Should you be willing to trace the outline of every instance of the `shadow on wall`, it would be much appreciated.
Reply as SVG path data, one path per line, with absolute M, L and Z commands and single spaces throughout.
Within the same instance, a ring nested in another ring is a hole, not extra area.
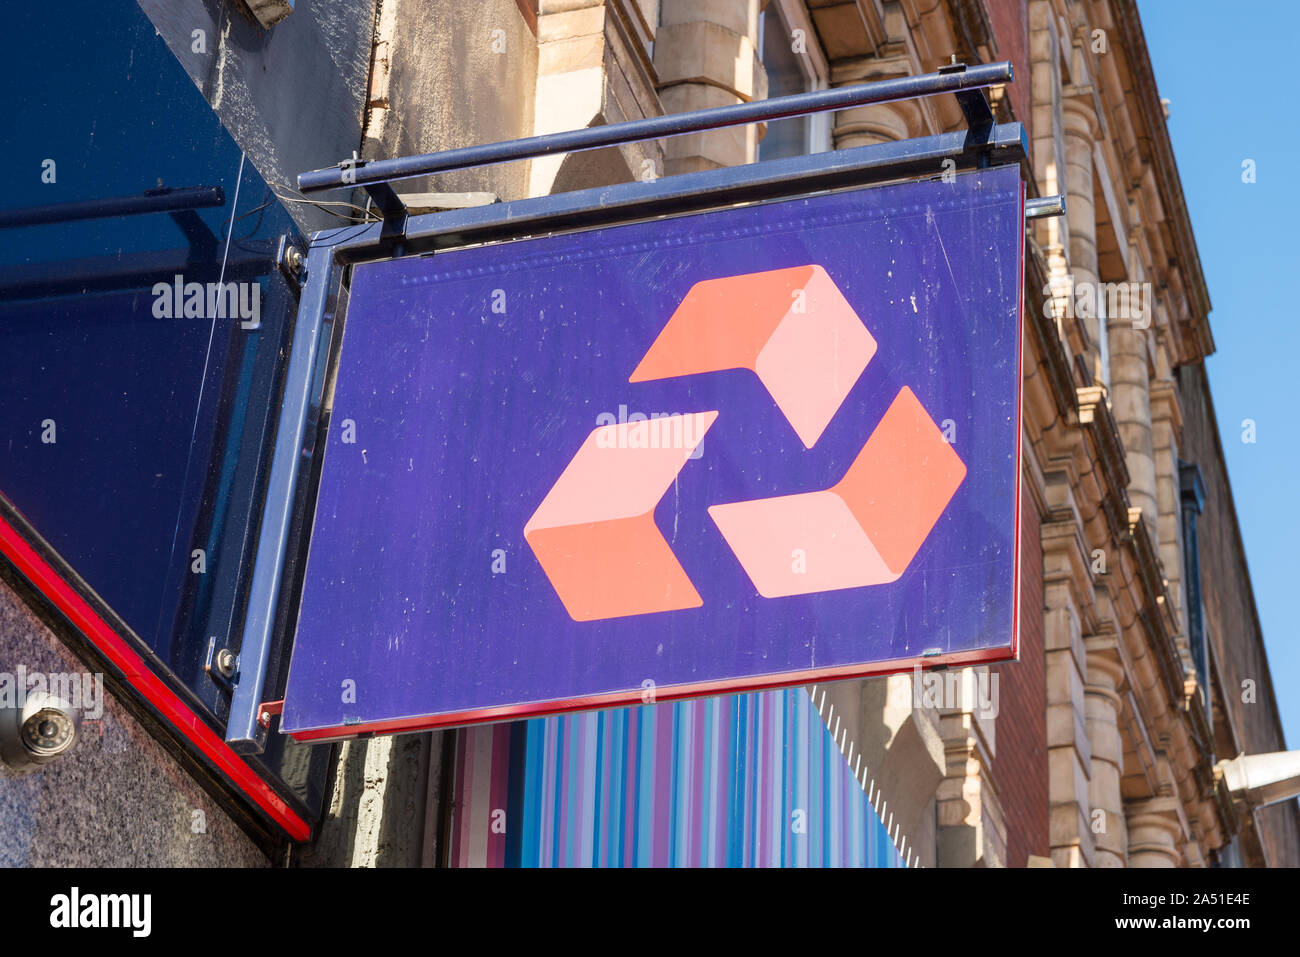
M 568 155 L 561 164 L 550 190 L 552 194 L 613 185 L 632 181 L 635 177 L 620 149 L 616 147 Z
M 289 866 L 306 867 L 415 867 L 436 865 L 440 838 L 436 789 L 440 781 L 439 757 L 444 736 L 455 732 L 435 732 L 352 740 L 337 744 L 337 766 L 332 775 L 332 789 L 323 819 L 311 844 L 294 847 Z M 431 807 L 428 791 L 435 790 Z M 428 817 L 431 809 L 435 812 L 434 820 Z

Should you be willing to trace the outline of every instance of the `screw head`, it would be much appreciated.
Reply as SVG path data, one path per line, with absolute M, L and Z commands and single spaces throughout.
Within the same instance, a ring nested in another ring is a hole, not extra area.
M 224 677 L 229 678 L 233 676 L 235 672 L 235 655 L 227 648 L 223 648 L 218 651 L 215 657 L 215 665 L 217 669 Z

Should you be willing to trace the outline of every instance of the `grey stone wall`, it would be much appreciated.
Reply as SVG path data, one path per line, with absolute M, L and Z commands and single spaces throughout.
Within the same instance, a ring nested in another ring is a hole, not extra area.
M 262 177 L 281 192 L 296 188 L 297 173 L 336 164 L 361 149 L 363 115 L 374 33 L 375 0 L 318 0 L 297 3 L 293 14 L 269 30 L 263 30 L 235 0 L 139 0 L 140 6 Z M 338 225 L 341 220 L 313 206 L 288 201 L 287 207 L 305 232 Z M 346 190 L 314 198 L 340 202 L 350 198 Z
M 378 30 L 378 41 L 364 156 L 373 159 L 439 151 L 528 136 L 533 132 L 533 108 L 538 66 L 538 43 L 514 0 L 479 0 L 472 4 L 426 3 L 415 0 L 383 0 Z M 399 192 L 442 191 L 487 191 L 507 200 L 528 196 L 529 160 L 399 182 L 395 187 Z
M 409 867 L 436 866 L 441 862 L 443 817 L 448 808 L 440 792 L 444 743 L 456 732 L 434 732 L 355 740 L 341 743 L 322 820 L 311 843 L 293 847 L 288 866 L 309 867 Z
M 84 722 L 73 749 L 49 765 L 22 775 L 0 764 L 0 866 L 147 866 L 152 867 L 267 866 L 268 860 L 241 830 L 110 694 L 105 696 L 103 717 L 97 724 Z M 15 676 L 20 665 L 29 673 L 64 674 L 87 670 L 5 582 L 0 580 L 0 671 Z

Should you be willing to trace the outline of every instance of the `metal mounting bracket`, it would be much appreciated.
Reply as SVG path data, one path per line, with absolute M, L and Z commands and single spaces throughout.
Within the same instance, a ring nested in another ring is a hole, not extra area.
M 297 186 L 304 195 L 334 189 L 361 186 L 383 218 L 381 241 L 391 245 L 405 235 L 410 212 L 390 184 L 398 180 L 525 159 L 589 150 L 761 122 L 948 93 L 956 95 L 969 125 L 967 145 L 987 144 L 994 125 L 992 111 L 981 89 L 1013 80 L 1011 62 L 970 66 L 954 63 L 934 73 L 891 79 L 701 110 L 659 116 L 441 152 L 361 162 L 353 158 L 329 168 L 300 173 Z
M 959 90 L 954 94 L 966 120 L 972 142 L 982 142 L 986 140 L 989 132 L 994 124 L 994 115 L 982 87 Z M 968 71 L 967 65 L 954 60 L 951 64 L 939 68 L 938 73 L 944 75 L 963 74 Z

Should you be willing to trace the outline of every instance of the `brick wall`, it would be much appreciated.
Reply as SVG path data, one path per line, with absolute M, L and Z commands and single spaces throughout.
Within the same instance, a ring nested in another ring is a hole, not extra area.
M 1048 818 L 1048 769 L 1045 720 L 1046 706 L 1043 624 L 1043 564 L 1038 513 L 1032 502 L 1022 503 L 1020 661 L 994 669 L 999 677 L 999 714 L 996 721 L 996 753 L 993 763 L 993 777 L 1002 805 L 1006 826 L 1006 860 L 1008 867 L 1025 867 L 1028 855 L 1049 855 Z
M 1016 120 L 1024 124 L 1028 133 L 1030 129 L 1032 108 L 1028 40 L 1028 0 L 986 0 L 986 8 L 997 47 L 996 57 L 1012 61 L 1015 80 L 1009 86 L 1009 95 Z

